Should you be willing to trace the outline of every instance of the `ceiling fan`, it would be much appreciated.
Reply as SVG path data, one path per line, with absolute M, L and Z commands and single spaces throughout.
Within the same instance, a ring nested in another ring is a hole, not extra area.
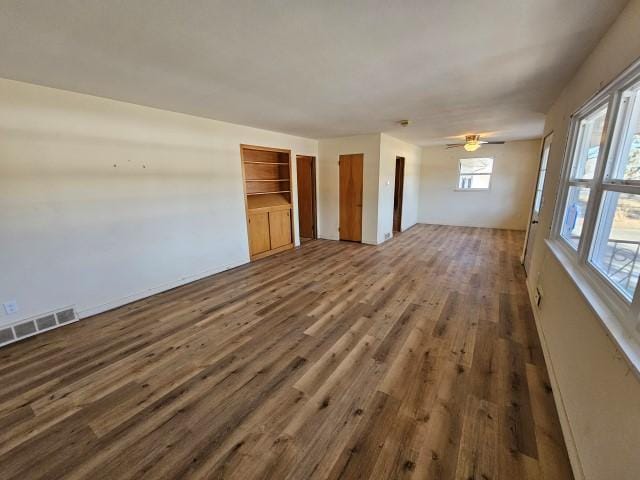
M 506 143 L 503 141 L 495 141 L 491 142 L 487 141 L 480 141 L 480 135 L 467 135 L 464 144 L 448 144 L 447 149 L 460 147 L 464 147 L 465 151 L 473 152 L 479 149 L 482 145 L 487 144 L 496 145 L 500 145 Z

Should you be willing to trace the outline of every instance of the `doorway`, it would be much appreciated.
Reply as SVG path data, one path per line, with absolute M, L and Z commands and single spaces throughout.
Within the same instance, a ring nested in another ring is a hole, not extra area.
M 538 228 L 540 212 L 543 204 L 544 184 L 550 150 L 553 138 L 553 133 L 551 133 L 544 138 L 541 154 L 539 169 L 536 184 L 536 188 L 530 218 L 530 222 L 525 242 L 524 264 L 525 272 L 528 274 L 530 268 L 531 258 L 534 243 Z
M 396 157 L 395 174 L 394 205 L 393 203 L 393 232 L 401 232 L 402 219 L 403 197 L 404 175 L 405 158 L 401 157 Z
M 339 160 L 339 236 L 340 240 L 344 240 L 358 242 L 362 242 L 362 210 L 363 188 L 363 160 L 364 154 L 352 154 L 348 155 L 340 155 Z
M 316 186 L 315 157 L 309 156 L 299 155 L 296 157 L 297 177 L 298 199 L 299 231 L 301 240 L 313 239 L 317 238 L 316 211 Z

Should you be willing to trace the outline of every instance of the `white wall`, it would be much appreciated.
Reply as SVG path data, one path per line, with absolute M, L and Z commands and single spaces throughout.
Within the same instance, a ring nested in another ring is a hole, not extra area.
M 550 228 L 566 142 L 570 115 L 600 88 L 614 78 L 640 55 L 640 0 L 632 0 L 565 89 L 548 114 L 544 134 L 554 131 L 554 141 L 550 153 L 543 205 L 538 232 L 534 244 L 528 285 L 532 294 L 536 285 L 540 285 L 544 294 L 541 306 L 535 313 L 554 387 L 555 394 L 576 477 L 594 480 L 634 480 L 640 478 L 640 381 L 632 372 L 599 320 L 544 242 Z
M 526 230 L 539 162 L 540 140 L 508 142 L 504 145 L 485 145 L 475 152 L 470 153 L 461 148 L 447 150 L 444 146 L 423 148 L 420 184 L 420 195 L 418 219 L 421 223 L 480 227 Z M 475 157 L 494 157 L 494 165 L 489 191 L 457 191 L 460 158 L 472 158 Z
M 243 143 L 293 149 L 291 154 L 317 155 L 317 141 L 28 84 L 0 79 L 0 302 L 17 299 L 20 311 L 10 316 L 0 313 L 0 326 L 71 304 L 85 316 L 249 261 L 239 147 Z M 297 244 L 297 218 L 294 214 Z
M 378 183 L 380 152 L 380 133 L 377 134 L 321 139 L 318 146 L 317 175 L 317 191 L 318 237 L 326 239 L 339 240 L 339 155 L 364 153 L 363 168 L 363 179 L 362 242 L 377 245 L 378 193 Z
M 377 242 L 382 243 L 385 239 L 385 234 L 392 233 L 393 225 L 393 210 L 395 183 L 395 165 L 397 156 L 405 157 L 405 165 L 401 230 L 403 231 L 417 223 L 418 217 L 419 184 L 420 180 L 421 156 L 421 148 L 382 133 L 380 141 L 380 157 L 379 178 Z

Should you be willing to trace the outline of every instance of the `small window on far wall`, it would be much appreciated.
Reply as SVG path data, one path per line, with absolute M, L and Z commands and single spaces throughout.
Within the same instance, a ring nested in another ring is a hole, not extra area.
M 459 160 L 459 171 L 458 190 L 487 190 L 489 189 L 493 165 L 493 158 L 465 158 Z

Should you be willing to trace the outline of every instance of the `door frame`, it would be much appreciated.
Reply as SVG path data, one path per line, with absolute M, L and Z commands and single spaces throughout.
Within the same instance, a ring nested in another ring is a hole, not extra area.
M 521 257 L 520 261 L 524 268 L 526 276 L 529 272 L 526 269 L 526 256 L 528 252 L 528 247 L 531 230 L 534 220 L 533 216 L 535 207 L 537 188 L 539 182 L 545 150 L 545 145 L 548 138 L 552 143 L 554 134 L 553 130 L 542 138 L 540 149 L 537 171 L 532 198 L 526 233 Z M 542 190 L 542 196 L 543 196 L 540 208 L 542 209 L 544 201 L 544 192 L 545 186 L 543 183 Z M 548 165 L 548 159 L 547 160 L 547 167 Z M 551 147 L 549 149 L 550 152 Z
M 403 204 L 405 172 L 405 157 L 400 156 L 396 156 L 394 180 L 394 202 L 392 226 L 392 232 L 402 233 L 402 226 Z M 399 215 L 398 216 L 398 229 L 395 228 L 396 214 L 396 196 L 397 194 Z M 399 170 L 400 172 L 400 182 L 398 178 Z
M 312 225 L 313 234 L 312 239 L 318 239 L 317 218 L 317 193 L 316 162 L 316 157 L 309 155 L 296 155 L 296 178 L 297 200 L 298 222 L 298 228 L 299 238 L 302 238 L 300 230 L 300 211 L 299 186 L 297 182 L 298 178 L 298 168 L 297 161 L 299 157 L 303 157 L 311 159 L 312 194 L 312 201 L 313 205 L 312 212 L 312 217 L 313 227 Z
M 363 223 L 363 211 L 364 189 L 364 153 L 352 153 L 350 154 L 339 154 L 338 167 L 338 194 L 339 200 L 338 207 L 339 205 L 338 218 L 338 237 L 340 241 L 349 241 L 357 243 L 362 243 L 363 233 L 362 235 Z M 343 233 L 341 228 L 342 208 L 341 196 L 342 192 L 341 185 L 342 184 L 341 171 L 343 157 L 350 157 L 356 155 L 361 156 L 362 166 L 360 184 L 360 198 L 361 204 L 359 205 L 360 209 L 360 240 L 343 239 L 342 237 Z

